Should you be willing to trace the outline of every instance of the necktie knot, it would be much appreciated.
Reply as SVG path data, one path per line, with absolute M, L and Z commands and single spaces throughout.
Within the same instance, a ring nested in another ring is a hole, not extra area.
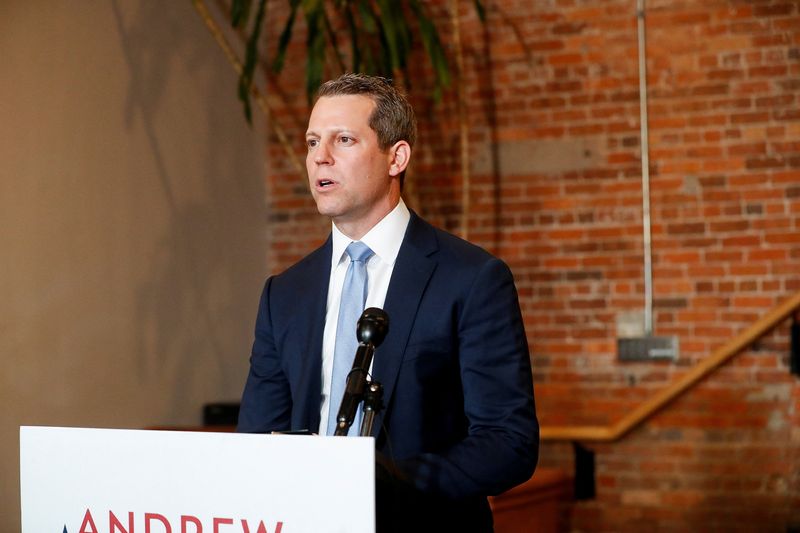
M 359 241 L 354 241 L 349 244 L 346 249 L 346 252 L 352 261 L 357 262 L 364 262 L 370 258 L 374 253 L 367 245 Z

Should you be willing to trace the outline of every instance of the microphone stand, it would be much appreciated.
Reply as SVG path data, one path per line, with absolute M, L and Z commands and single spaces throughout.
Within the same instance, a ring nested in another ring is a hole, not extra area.
M 381 344 L 388 330 L 388 317 L 382 309 L 376 308 L 368 308 L 362 314 L 357 324 L 357 337 L 360 342 L 355 355 L 352 369 L 348 375 L 345 390 L 340 405 L 336 420 L 335 436 L 346 436 L 354 420 L 360 404 L 364 400 L 364 418 L 361 425 L 359 435 L 364 436 L 370 435 L 376 411 L 382 408 L 382 386 L 375 382 L 368 381 L 368 374 L 375 348 Z
M 371 381 L 368 385 L 367 389 L 364 394 L 363 404 L 364 406 L 363 410 L 364 414 L 360 429 L 360 436 L 371 436 L 375 416 L 384 406 L 382 401 L 383 395 L 383 388 L 381 384 L 375 381 Z

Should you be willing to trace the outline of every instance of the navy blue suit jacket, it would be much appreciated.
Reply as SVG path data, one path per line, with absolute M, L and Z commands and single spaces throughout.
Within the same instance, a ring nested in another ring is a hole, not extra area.
M 385 409 L 377 416 L 373 428 L 377 450 L 388 456 L 422 493 L 436 495 L 453 502 L 470 502 L 486 509 L 486 495 L 498 494 L 530 478 L 538 458 L 538 431 L 528 348 L 512 273 L 505 264 L 482 249 L 428 224 L 413 213 L 395 264 L 384 307 L 389 319 L 389 333 L 374 354 L 372 378 L 383 385 Z M 332 249 L 331 239 L 295 265 L 266 281 L 259 307 L 250 369 L 241 404 L 238 431 L 261 432 L 309 429 L 316 432 L 320 421 L 321 385 L 321 356 Z

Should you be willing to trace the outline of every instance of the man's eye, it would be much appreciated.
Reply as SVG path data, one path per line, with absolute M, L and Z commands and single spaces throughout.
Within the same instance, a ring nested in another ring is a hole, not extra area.
M 315 147 L 318 143 L 319 142 L 315 139 L 307 139 L 307 145 L 310 149 L 311 148 Z
M 341 136 L 339 139 L 341 143 L 345 144 L 349 144 L 354 140 L 350 137 L 346 136 Z

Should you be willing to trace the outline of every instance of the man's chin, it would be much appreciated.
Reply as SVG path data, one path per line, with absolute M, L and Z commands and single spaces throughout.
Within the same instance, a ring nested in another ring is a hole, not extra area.
M 333 219 L 341 215 L 340 209 L 338 209 L 334 206 L 329 205 L 325 202 L 321 202 L 317 201 L 316 204 L 317 210 L 319 214 Z

